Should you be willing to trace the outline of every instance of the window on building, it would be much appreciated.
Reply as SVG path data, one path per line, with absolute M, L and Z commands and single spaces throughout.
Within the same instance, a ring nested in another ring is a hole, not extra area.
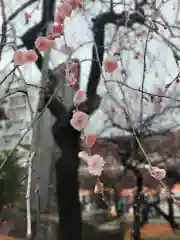
M 12 96 L 10 99 L 10 107 L 15 107 L 21 105 L 22 105 L 22 106 L 26 104 L 26 99 L 25 95 L 19 95 L 17 96 Z
M 13 134 L 4 135 L 4 139 L 7 143 L 8 142 L 12 140 L 13 141 L 15 139 L 20 139 L 21 135 L 22 134 L 16 133 L 11 133 Z
M 5 124 L 5 128 L 8 129 L 10 129 L 12 127 L 12 123 L 10 122 L 6 122 Z
M 27 134 L 26 134 L 21 142 L 23 144 L 30 144 L 30 136 Z
M 26 116 L 26 108 L 24 107 L 22 108 L 15 108 L 11 109 L 11 107 L 8 111 L 8 115 L 9 119 L 14 121 L 19 120 L 23 120 Z
M 9 144 L 11 141 L 11 139 L 4 139 L 5 144 Z
M 5 99 L 1 101 L 1 103 L 2 105 L 7 103 L 7 99 Z
M 7 118 L 5 110 L 3 107 L 0 107 L 0 121 L 4 120 L 2 121 L 7 120 Z
M 9 119 L 12 120 L 16 120 L 20 117 L 19 116 L 17 113 L 16 109 L 12 110 L 11 109 L 8 113 Z

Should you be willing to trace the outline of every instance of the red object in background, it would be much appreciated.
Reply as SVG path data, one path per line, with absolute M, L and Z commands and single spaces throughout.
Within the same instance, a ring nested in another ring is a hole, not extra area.
M 24 11 L 24 13 L 25 23 L 28 24 L 31 17 L 31 14 L 26 11 Z
M 85 141 L 86 139 L 86 143 L 88 147 L 92 147 L 96 142 L 96 134 L 92 133 L 87 135 Z
M 54 35 L 55 34 L 59 33 L 59 34 L 63 32 L 63 28 L 61 24 L 55 23 L 52 25 L 52 30 Z
M 176 24 L 179 25 L 180 25 L 180 21 L 177 21 Z
M 5 112 L 4 108 L 0 107 L 0 120 L 8 120 L 8 118 Z
M 176 83 L 179 83 L 180 82 L 180 78 L 177 78 L 176 81 Z
M 136 52 L 136 56 L 139 57 L 140 56 L 140 52 Z
M 143 53 L 139 52 L 136 52 L 135 55 L 135 59 L 139 59 L 138 58 L 143 56 Z
M 28 20 L 31 18 L 31 14 L 26 11 L 24 11 L 24 15 L 25 19 L 29 19 Z
M 79 71 L 79 67 L 78 63 L 74 62 L 72 65 L 72 72 L 76 75 L 74 76 L 78 77 Z
M 137 31 L 139 32 L 136 32 L 136 36 L 138 37 L 142 36 L 142 32 L 141 31 Z

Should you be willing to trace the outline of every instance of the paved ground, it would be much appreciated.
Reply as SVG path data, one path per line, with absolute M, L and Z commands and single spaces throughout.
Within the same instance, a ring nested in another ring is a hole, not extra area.
M 0 228 L 0 235 L 8 235 L 9 231 L 11 230 L 13 226 L 13 222 L 9 222 L 11 221 L 8 222 L 4 224 L 2 224 L 2 226 Z
M 85 227 L 85 232 L 87 232 L 86 235 L 88 235 L 94 232 L 94 236 L 98 235 L 97 231 L 101 233 L 102 234 L 101 238 L 100 237 L 94 238 L 98 239 L 102 239 L 112 233 L 112 234 L 119 232 L 121 223 L 120 220 L 114 218 L 109 216 L 109 214 L 104 210 L 95 210 L 97 211 L 85 212 L 84 211 L 83 216 Z M 22 240 L 26 233 L 26 218 L 25 213 L 17 213 L 16 211 L 16 217 L 14 221 L 8 220 L 6 224 L 2 225 L 2 227 L 0 227 L 0 235 L 10 235 L 16 237 L 17 240 Z M 58 218 L 56 214 L 42 214 L 40 218 L 44 221 L 49 220 L 52 222 L 56 223 L 58 219 Z M 165 221 L 161 218 L 159 219 L 152 219 L 148 222 L 150 223 L 165 223 Z M 132 221 L 132 216 L 126 214 L 125 218 L 127 222 L 127 223 Z M 88 240 L 87 236 L 84 239 Z M 109 239 L 111 239 L 111 236 L 109 235 Z M 115 235 L 113 240 L 116 239 Z M 91 235 L 91 239 L 93 238 Z

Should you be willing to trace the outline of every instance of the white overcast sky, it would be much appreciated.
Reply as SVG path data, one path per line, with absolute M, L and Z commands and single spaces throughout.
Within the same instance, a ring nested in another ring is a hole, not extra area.
M 153 39 L 148 44 L 147 70 L 145 82 L 145 89 L 150 92 L 155 92 L 157 87 L 164 87 L 169 82 L 178 74 L 179 70 L 173 58 L 172 52 L 162 40 L 158 36 L 154 35 Z M 65 37 L 68 44 L 76 48 L 79 44 L 87 43 L 74 54 L 74 57 L 78 57 L 80 60 L 91 59 L 92 45 L 87 42 L 92 41 L 92 34 L 90 28 L 92 15 L 96 16 L 100 12 L 104 11 L 108 7 L 98 2 L 93 3 L 87 3 L 87 12 L 74 12 L 71 18 L 65 21 Z M 127 83 L 133 87 L 138 88 L 141 86 L 143 71 L 143 59 L 135 60 L 133 51 L 125 51 L 121 53 L 122 60 L 128 76 Z M 24 16 L 22 11 L 13 21 L 13 25 L 17 32 L 17 36 L 19 36 L 25 32 L 29 27 L 34 25 L 34 23 L 39 22 L 41 15 L 40 11 L 36 10 L 33 14 L 30 23 L 27 25 L 24 24 Z M 125 88 L 124 89 L 132 118 L 135 122 L 139 116 L 140 104 L 140 94 Z M 177 16 L 178 0 L 169 0 L 161 9 L 161 13 L 169 24 L 173 24 L 178 18 L 180 21 L 180 15 Z M 100 132 L 103 126 L 106 117 L 101 110 L 98 110 L 91 119 L 89 127 L 90 131 Z M 40 79 L 40 74 L 34 65 L 26 65 L 21 68 L 27 81 L 33 83 L 39 83 Z M 178 121 L 179 117 L 178 111 L 168 113 L 168 116 L 158 119 L 158 126 L 156 122 L 156 127 L 161 128 L 166 128 L 167 126 L 171 126 Z M 85 91 L 90 68 L 90 61 L 83 61 L 81 68 L 81 88 Z M 144 47 L 146 38 L 136 41 L 133 31 L 128 35 L 134 50 L 141 52 Z M 61 53 L 53 50 L 51 56 L 52 66 L 56 66 L 63 61 L 68 57 Z M 11 61 L 13 52 L 6 49 L 5 47 L 2 59 L 0 63 L 0 69 L 3 69 Z M 9 0 L 6 9 L 8 16 L 25 1 L 23 0 Z M 117 85 L 111 84 L 111 91 L 118 101 L 122 102 L 122 95 Z M 180 42 L 179 38 L 170 38 L 168 31 L 161 28 L 160 32 L 166 37 L 179 47 L 180 46 Z M 144 102 L 145 116 L 153 114 L 154 106 L 150 103 Z M 109 79 L 111 79 L 123 81 L 121 74 L 120 76 L 121 65 L 118 70 L 111 76 L 105 76 Z M 122 27 L 119 31 L 120 35 L 119 42 L 127 45 L 129 40 L 124 35 L 124 30 Z M 126 125 L 121 110 L 118 110 L 118 114 L 115 119 L 123 125 Z M 103 79 L 98 89 L 99 95 L 104 95 L 105 91 Z M 57 39 L 57 46 L 63 45 L 63 39 Z M 105 99 L 102 107 L 104 110 L 104 106 L 108 107 L 109 101 Z M 116 11 L 119 12 L 124 9 L 121 7 L 116 7 Z M 108 32 L 107 42 L 111 35 L 112 30 Z M 26 10 L 31 11 L 35 5 L 33 5 Z M 147 29 L 137 25 L 138 29 Z M 175 33 L 180 35 L 180 30 Z M 163 104 L 168 104 L 165 100 Z M 117 134 L 117 129 L 113 133 Z M 180 88 L 177 86 L 177 92 Z M 172 93 L 175 89 L 170 93 L 172 97 Z M 133 1 L 128 0 L 129 3 Z

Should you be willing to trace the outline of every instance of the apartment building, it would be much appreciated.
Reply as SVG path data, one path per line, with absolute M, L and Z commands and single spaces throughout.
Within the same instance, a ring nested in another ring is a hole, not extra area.
M 18 92 L 16 93 L 11 95 L 4 99 L 0 107 L 5 110 L 4 111 L 6 116 L 6 118 L 0 121 L 0 149 L 10 149 L 14 147 L 19 141 L 24 134 L 27 129 L 29 128 L 31 120 L 29 107 L 26 96 L 23 92 Z M 33 110 L 35 111 L 36 106 L 38 97 L 38 93 L 37 89 L 28 88 L 27 91 L 28 89 L 29 100 Z M 22 84 L 21 80 L 15 75 L 13 77 L 13 84 L 9 87 L 10 91 L 11 91 L 15 92 Z M 32 137 L 32 130 L 27 133 L 23 139 L 20 144 L 26 148 L 30 145 Z M 6 94 L 8 86 L 12 79 L 12 78 L 11 74 L 3 86 L 0 93 L 0 98 L 1 98 Z

